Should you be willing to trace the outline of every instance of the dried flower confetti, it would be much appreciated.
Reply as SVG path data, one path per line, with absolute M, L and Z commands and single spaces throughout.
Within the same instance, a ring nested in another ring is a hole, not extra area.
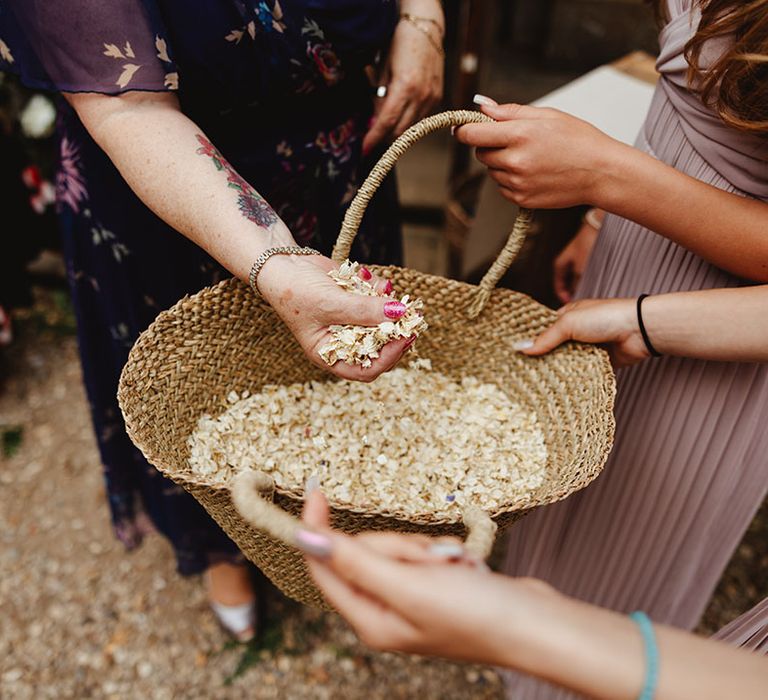
M 377 357 L 382 347 L 392 340 L 417 336 L 428 328 L 421 312 L 423 308 L 423 302 L 405 295 L 399 300 L 406 308 L 404 315 L 396 320 L 382 322 L 378 326 L 334 325 L 329 327 L 332 338 L 329 342 L 319 349 L 319 354 L 326 363 L 331 366 L 340 361 L 368 368 Z M 336 270 L 331 270 L 328 274 L 340 287 L 351 293 L 366 296 L 379 296 L 374 286 L 359 276 L 360 264 L 346 261 Z
M 226 484 L 233 474 L 252 467 L 271 474 L 279 486 L 301 493 L 308 476 L 317 475 L 324 493 L 335 503 L 412 515 L 459 516 L 463 504 L 470 503 L 489 511 L 512 504 L 525 503 L 544 480 L 548 453 L 535 413 L 516 404 L 496 386 L 468 376 L 459 382 L 431 369 L 429 360 L 421 359 L 385 374 L 371 384 L 343 381 L 309 382 L 287 386 L 265 386 L 260 393 L 243 398 L 234 391 L 228 396 L 230 407 L 218 417 L 203 416 L 189 439 L 191 469 L 211 484 Z

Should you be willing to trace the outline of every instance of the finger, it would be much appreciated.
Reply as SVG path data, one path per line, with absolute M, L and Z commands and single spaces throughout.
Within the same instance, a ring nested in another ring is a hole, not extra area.
M 457 127 L 454 131 L 455 138 L 460 142 L 473 147 L 484 148 L 503 148 L 519 140 L 519 126 L 513 122 L 498 122 L 496 123 L 477 123 L 467 124 Z
M 551 118 L 553 110 L 514 103 L 509 103 L 505 104 L 484 104 L 480 105 L 481 111 L 488 116 L 498 121 L 507 121 L 525 119 L 534 119 Z
M 317 488 L 306 495 L 304 506 L 302 512 L 302 520 L 313 529 L 324 530 L 330 529 L 329 514 L 329 508 L 327 500 L 322 492 Z
M 577 292 L 579 287 L 582 276 L 581 272 L 574 266 L 572 270 L 570 285 L 570 296 L 568 300 L 569 302 Z
M 555 260 L 554 267 L 554 271 L 553 284 L 555 293 L 557 297 L 562 303 L 566 304 L 570 302 L 572 296 L 568 281 L 572 273 L 572 265 L 569 259 L 564 259 L 559 257 Z
M 500 194 L 506 199 L 514 204 L 521 205 L 521 194 L 515 190 L 503 185 L 497 183 Z
M 393 286 L 391 280 L 377 277 L 373 278 L 376 280 L 374 287 L 378 294 L 384 296 L 388 296 L 392 295 L 393 291 Z
M 418 586 L 418 573 L 413 564 L 404 563 L 373 550 L 357 538 L 342 536 L 334 536 L 331 557 L 326 562 L 341 579 L 359 591 L 379 601 L 384 605 L 400 612 L 408 610 L 410 594 L 414 585 Z
M 567 316 L 563 314 L 555 323 L 534 339 L 533 346 L 521 350 L 524 354 L 532 356 L 539 356 L 551 351 L 563 343 L 572 339 L 572 335 L 570 331 L 570 324 L 565 320 Z
M 357 535 L 357 539 L 382 555 L 402 561 L 425 563 L 437 563 L 456 560 L 465 558 L 467 554 L 462 543 L 458 538 L 450 537 L 433 538 L 426 535 L 372 532 L 368 531 Z
M 488 168 L 507 172 L 510 168 L 510 151 L 506 148 L 478 148 L 475 155 L 476 159 L 481 163 Z
M 329 279 L 330 284 L 334 286 L 328 290 L 318 319 L 325 325 L 344 324 L 366 326 L 375 326 L 386 321 L 397 321 L 405 315 L 407 308 L 403 303 L 396 299 L 386 297 L 355 295 L 341 289 Z
M 398 137 L 417 121 L 419 115 L 418 111 L 419 105 L 412 102 L 406 104 L 405 108 L 400 117 L 392 132 L 393 137 Z
M 404 338 L 389 342 L 380 351 L 379 357 L 374 360 L 369 368 L 364 368 L 360 365 L 351 365 L 345 362 L 338 362 L 329 370 L 340 377 L 351 381 L 370 382 L 391 369 L 398 363 L 404 353 L 412 344 L 413 340 Z
M 406 106 L 406 96 L 396 83 L 390 83 L 387 96 L 382 103 L 381 108 L 372 126 L 365 135 L 362 146 L 363 155 L 368 155 L 374 147 L 388 137 L 400 119 Z
M 369 283 L 379 295 L 388 296 L 392 293 L 393 287 L 391 280 L 385 279 L 373 274 L 367 267 L 361 266 L 358 272 L 358 276 L 360 279 Z
M 404 617 L 365 591 L 361 591 L 345 580 L 333 569 L 322 563 L 308 559 L 310 573 L 330 604 L 349 622 L 363 643 L 377 649 L 397 649 L 404 640 L 416 638 L 416 628 Z

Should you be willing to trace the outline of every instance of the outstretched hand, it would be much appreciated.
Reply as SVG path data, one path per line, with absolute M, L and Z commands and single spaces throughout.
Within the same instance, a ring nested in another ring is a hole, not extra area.
M 559 317 L 555 323 L 534 339 L 530 348 L 521 344 L 520 351 L 531 356 L 539 356 L 551 351 L 563 343 L 571 340 L 588 343 L 605 344 L 614 366 L 619 367 L 632 365 L 650 357 L 639 329 L 636 312 L 636 301 L 632 299 L 589 299 L 569 303 L 558 310 Z
M 434 655 L 463 660 L 510 665 L 510 653 L 517 635 L 514 629 L 519 625 L 534 624 L 526 619 L 530 606 L 522 602 L 526 597 L 556 595 L 547 585 L 536 582 L 512 579 L 492 573 L 468 557 L 448 557 L 432 550 L 436 540 L 425 536 L 368 532 L 353 537 L 330 531 L 328 524 L 328 505 L 321 492 L 313 491 L 308 497 L 304 512 L 304 522 L 310 528 L 327 536 L 332 541 L 328 558 L 307 557 L 310 572 L 330 603 L 347 619 L 363 642 L 375 649 Z M 458 545 L 458 540 L 443 538 L 440 543 Z
M 327 257 L 318 256 L 273 256 L 263 267 L 258 278 L 259 290 L 295 336 L 308 358 L 316 365 L 344 379 L 368 382 L 395 366 L 411 343 L 408 339 L 399 339 L 384 346 L 369 368 L 339 362 L 329 367 L 320 357 L 319 350 L 330 338 L 328 326 L 339 324 L 374 326 L 402 315 L 405 309 L 397 300 L 383 295 L 387 289 L 383 280 L 376 281 L 376 288 L 382 295 L 378 297 L 355 295 L 340 288 L 327 274 L 336 264 Z

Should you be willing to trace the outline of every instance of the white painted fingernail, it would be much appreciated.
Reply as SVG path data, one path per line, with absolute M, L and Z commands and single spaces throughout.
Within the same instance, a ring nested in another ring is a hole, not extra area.
M 454 125 L 453 124 L 450 128 L 450 133 L 452 137 L 455 134 L 456 126 Z
M 515 342 L 512 347 L 516 351 L 521 351 L 530 349 L 535 345 L 535 341 L 531 339 L 524 339 Z
M 305 487 L 304 491 L 306 497 L 314 491 L 319 489 L 320 483 L 319 477 L 317 474 L 313 474 L 305 481 Z
M 431 544 L 428 551 L 433 555 L 450 559 L 455 559 L 464 558 L 466 555 L 466 551 L 462 545 L 454 543 L 438 543 Z
M 491 98 L 481 94 L 475 94 L 473 98 L 473 102 L 478 105 L 483 106 L 497 106 L 497 102 Z

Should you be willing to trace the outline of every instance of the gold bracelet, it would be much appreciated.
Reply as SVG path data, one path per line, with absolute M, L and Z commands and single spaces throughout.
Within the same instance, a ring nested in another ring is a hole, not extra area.
M 441 38 L 444 36 L 445 30 L 443 23 L 432 17 L 414 15 L 410 13 L 405 12 L 400 14 L 400 18 L 409 21 L 418 23 L 423 22 L 429 23 L 435 26 L 439 31 Z
M 426 36 L 430 43 L 440 55 L 441 57 L 445 57 L 445 52 L 441 44 L 435 40 L 428 30 L 419 23 L 417 18 L 409 14 L 401 14 L 400 19 L 411 24 L 416 29 Z
M 261 297 L 257 284 L 257 280 L 259 273 L 266 262 L 274 255 L 322 255 L 319 251 L 309 247 L 293 246 L 281 246 L 268 249 L 261 254 L 252 265 L 249 274 L 249 285 L 257 297 Z

